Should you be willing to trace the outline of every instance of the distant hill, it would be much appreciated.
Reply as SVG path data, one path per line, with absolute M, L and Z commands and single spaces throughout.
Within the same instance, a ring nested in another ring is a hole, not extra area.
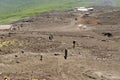
M 50 10 L 59 10 L 71 8 L 78 6 L 86 6 L 93 5 L 100 0 L 0 0 L 0 23 L 8 23 L 12 21 L 14 21 L 20 19 L 24 17 L 31 16 L 38 14 L 38 13 Z M 120 2 L 119 0 L 117 1 Z

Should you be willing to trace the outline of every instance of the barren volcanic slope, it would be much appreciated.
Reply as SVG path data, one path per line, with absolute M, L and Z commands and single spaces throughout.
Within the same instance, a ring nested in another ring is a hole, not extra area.
M 9 30 L 1 30 L 0 33 L 0 80 L 56 80 L 120 80 L 120 21 L 120 15 L 120 8 L 118 7 L 104 7 L 94 6 L 94 10 L 93 11 L 83 12 L 75 11 L 74 9 L 62 11 L 53 11 L 42 13 L 34 17 L 23 19 L 12 23 L 13 27 Z

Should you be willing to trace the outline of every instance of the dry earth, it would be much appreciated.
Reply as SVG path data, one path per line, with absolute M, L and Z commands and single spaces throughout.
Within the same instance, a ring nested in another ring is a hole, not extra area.
M 20 20 L 12 23 L 16 29 L 12 31 L 10 30 L 1 30 L 0 33 L 0 80 L 120 80 L 120 21 L 120 8 L 116 7 L 98 7 L 96 6 L 94 10 L 86 13 L 80 12 L 75 12 L 74 10 L 56 11 L 52 11 L 43 13 L 34 17 Z M 65 51 L 66 48 L 68 50 L 68 54 L 67 59 L 64 59 Z M 53 40 L 49 40 L 49 35 L 53 35 Z M 73 47 L 73 41 L 76 41 L 76 45 L 74 49 Z

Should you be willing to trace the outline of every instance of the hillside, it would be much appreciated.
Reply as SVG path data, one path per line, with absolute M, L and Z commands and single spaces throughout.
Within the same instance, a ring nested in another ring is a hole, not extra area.
M 87 6 L 95 4 L 95 3 L 100 1 L 96 0 L 97 1 L 90 0 L 0 0 L 0 23 L 9 23 L 9 22 L 17 20 L 24 17 L 31 16 L 32 16 L 41 12 L 47 11 L 49 10 L 53 10 L 60 9 L 58 10 L 66 9 L 78 6 Z
M 89 14 L 84 13 L 76 10 L 76 11 L 72 9 L 70 10 L 64 10 L 60 11 L 58 10 L 48 11 L 32 17 L 30 18 L 21 19 L 12 23 L 12 28 L 11 25 L 0 25 L 0 80 L 120 80 L 120 15 L 120 9 L 119 7 L 101 6 L 93 6 L 94 10 L 92 11 L 88 11 Z

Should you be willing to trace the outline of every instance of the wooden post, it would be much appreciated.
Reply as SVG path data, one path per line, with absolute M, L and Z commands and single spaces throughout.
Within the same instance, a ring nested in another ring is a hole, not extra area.
M 76 41 L 73 41 L 73 47 L 74 49 L 76 45 Z
M 68 54 L 68 50 L 66 48 L 65 51 L 64 59 L 67 59 Z
M 43 60 L 43 56 L 41 54 L 40 58 L 41 62 Z

